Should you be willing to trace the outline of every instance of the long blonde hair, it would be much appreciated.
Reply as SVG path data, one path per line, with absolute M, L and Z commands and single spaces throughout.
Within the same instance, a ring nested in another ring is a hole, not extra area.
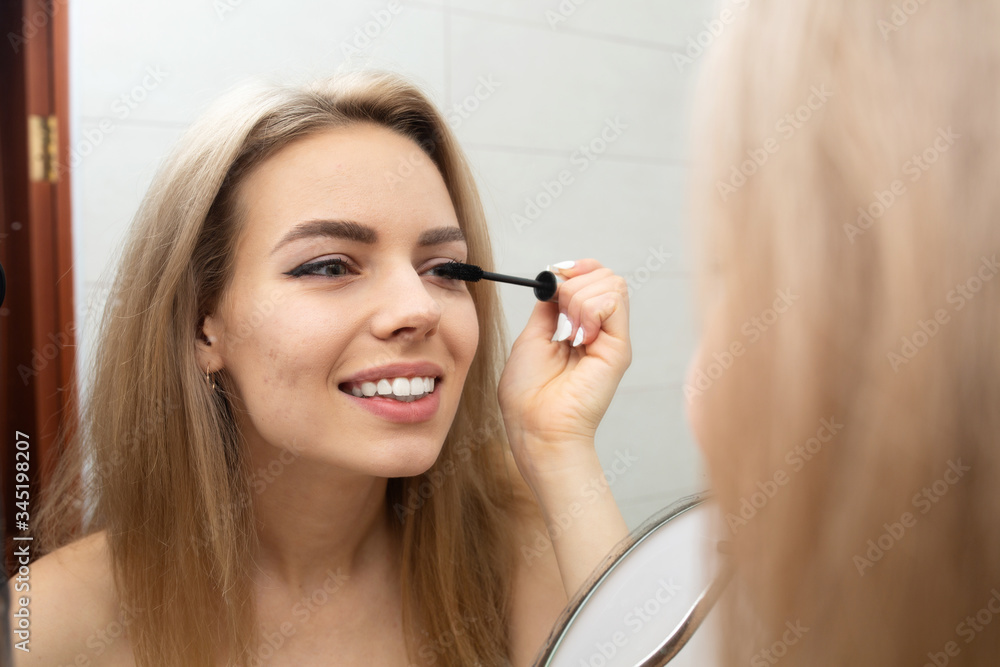
M 705 68 L 693 206 L 703 255 L 700 279 L 707 365 L 690 393 L 706 416 L 703 441 L 737 568 L 736 584 L 725 610 L 725 665 L 996 665 L 1000 654 L 1000 618 L 983 623 L 1000 605 L 1000 279 L 996 278 L 1000 235 L 1000 4 L 994 0 L 960 3 L 875 0 L 832 2 L 756 0 L 737 10 Z
M 202 665 L 252 662 L 259 642 L 249 570 L 255 543 L 251 503 L 251 471 L 225 395 L 232 385 L 224 372 L 216 374 L 220 392 L 208 387 L 194 355 L 201 317 L 213 311 L 231 276 L 240 223 L 236 192 L 245 174 L 294 139 L 330 128 L 376 122 L 411 139 L 433 160 L 445 182 L 469 246 L 469 261 L 488 269 L 494 263 L 485 218 L 467 162 L 442 116 L 419 90 L 395 75 L 350 74 L 302 88 L 266 88 L 225 98 L 191 128 L 151 184 L 132 226 L 104 318 L 78 436 L 66 454 L 57 483 L 48 491 L 45 530 L 50 549 L 84 533 L 106 528 L 119 602 L 136 613 L 128 629 L 138 665 Z M 422 476 L 390 480 L 386 500 L 402 536 L 403 618 L 411 660 L 445 665 L 505 664 L 509 645 L 508 619 L 513 562 L 508 515 L 512 491 L 505 463 L 506 443 L 495 392 L 505 349 L 503 321 L 495 285 L 483 282 L 470 285 L 480 328 L 479 348 L 467 376 L 458 411 L 437 463 Z M 88 491 L 77 482 L 82 458 L 93 456 L 94 520 L 84 525 L 80 499 Z

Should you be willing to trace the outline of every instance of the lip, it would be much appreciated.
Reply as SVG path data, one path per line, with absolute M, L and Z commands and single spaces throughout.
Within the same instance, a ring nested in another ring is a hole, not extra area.
M 340 382 L 338 386 L 343 394 L 360 408 L 388 421 L 398 423 L 415 423 L 430 420 L 437 413 L 440 403 L 440 388 L 444 370 L 439 365 L 429 362 L 400 362 L 364 370 Z M 390 379 L 400 377 L 435 377 L 434 391 L 414 401 L 404 402 L 377 396 L 365 398 L 356 397 L 344 388 L 351 384 L 359 384 L 366 381 L 376 381 L 383 378 Z
M 440 404 L 439 389 L 436 385 L 433 392 L 411 402 L 400 402 L 393 399 L 379 397 L 363 398 L 356 397 L 351 394 L 343 394 L 359 407 L 387 421 L 398 423 L 414 423 L 428 421 L 436 415 Z
M 436 364 L 429 362 L 410 362 L 408 363 L 396 363 L 364 370 L 339 382 L 340 386 L 351 383 L 358 383 L 368 381 L 376 381 L 383 378 L 412 377 L 434 377 L 440 380 L 444 374 L 442 368 Z

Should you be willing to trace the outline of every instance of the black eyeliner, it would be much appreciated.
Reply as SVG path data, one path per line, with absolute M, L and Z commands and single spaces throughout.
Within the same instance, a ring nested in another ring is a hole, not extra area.
M 349 264 L 343 260 L 338 258 L 316 261 L 303 264 L 290 271 L 284 272 L 284 275 L 298 278 L 308 275 L 317 275 L 310 272 L 309 269 L 319 267 L 323 267 L 335 265 L 343 266 L 349 268 Z M 455 260 L 450 260 L 447 262 L 427 270 L 433 273 L 442 267 L 450 264 L 458 266 L 466 266 Z M 435 274 L 448 279 L 456 279 L 444 274 Z
M 340 259 L 332 259 L 313 262 L 309 262 L 301 265 L 289 271 L 284 273 L 289 276 L 298 278 L 309 275 L 316 275 L 309 271 L 310 268 L 331 266 L 336 265 L 347 267 L 347 263 Z

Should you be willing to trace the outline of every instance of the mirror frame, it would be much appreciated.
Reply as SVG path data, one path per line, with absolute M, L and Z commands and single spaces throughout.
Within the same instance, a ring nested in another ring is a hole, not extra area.
M 592 598 L 597 590 L 622 564 L 628 556 L 659 529 L 672 520 L 711 499 L 712 494 L 706 491 L 683 497 L 652 516 L 623 540 L 599 566 L 570 602 L 558 619 L 534 663 L 535 667 L 549 667 L 566 634 L 586 603 Z M 732 575 L 732 564 L 724 562 L 712 582 L 699 596 L 685 616 L 666 639 L 636 667 L 662 667 L 675 657 L 698 629 L 726 587 Z M 728 542 L 720 541 L 718 545 L 719 552 L 724 556 L 729 554 Z

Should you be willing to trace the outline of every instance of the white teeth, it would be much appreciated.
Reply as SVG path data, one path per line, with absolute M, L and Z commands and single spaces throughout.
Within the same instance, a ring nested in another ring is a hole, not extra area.
M 370 381 L 365 381 L 351 387 L 350 391 L 354 396 L 363 397 L 384 396 L 407 402 L 421 398 L 425 395 L 433 392 L 435 384 L 435 377 L 416 377 L 412 378 L 398 377 L 381 379 L 376 382 Z

